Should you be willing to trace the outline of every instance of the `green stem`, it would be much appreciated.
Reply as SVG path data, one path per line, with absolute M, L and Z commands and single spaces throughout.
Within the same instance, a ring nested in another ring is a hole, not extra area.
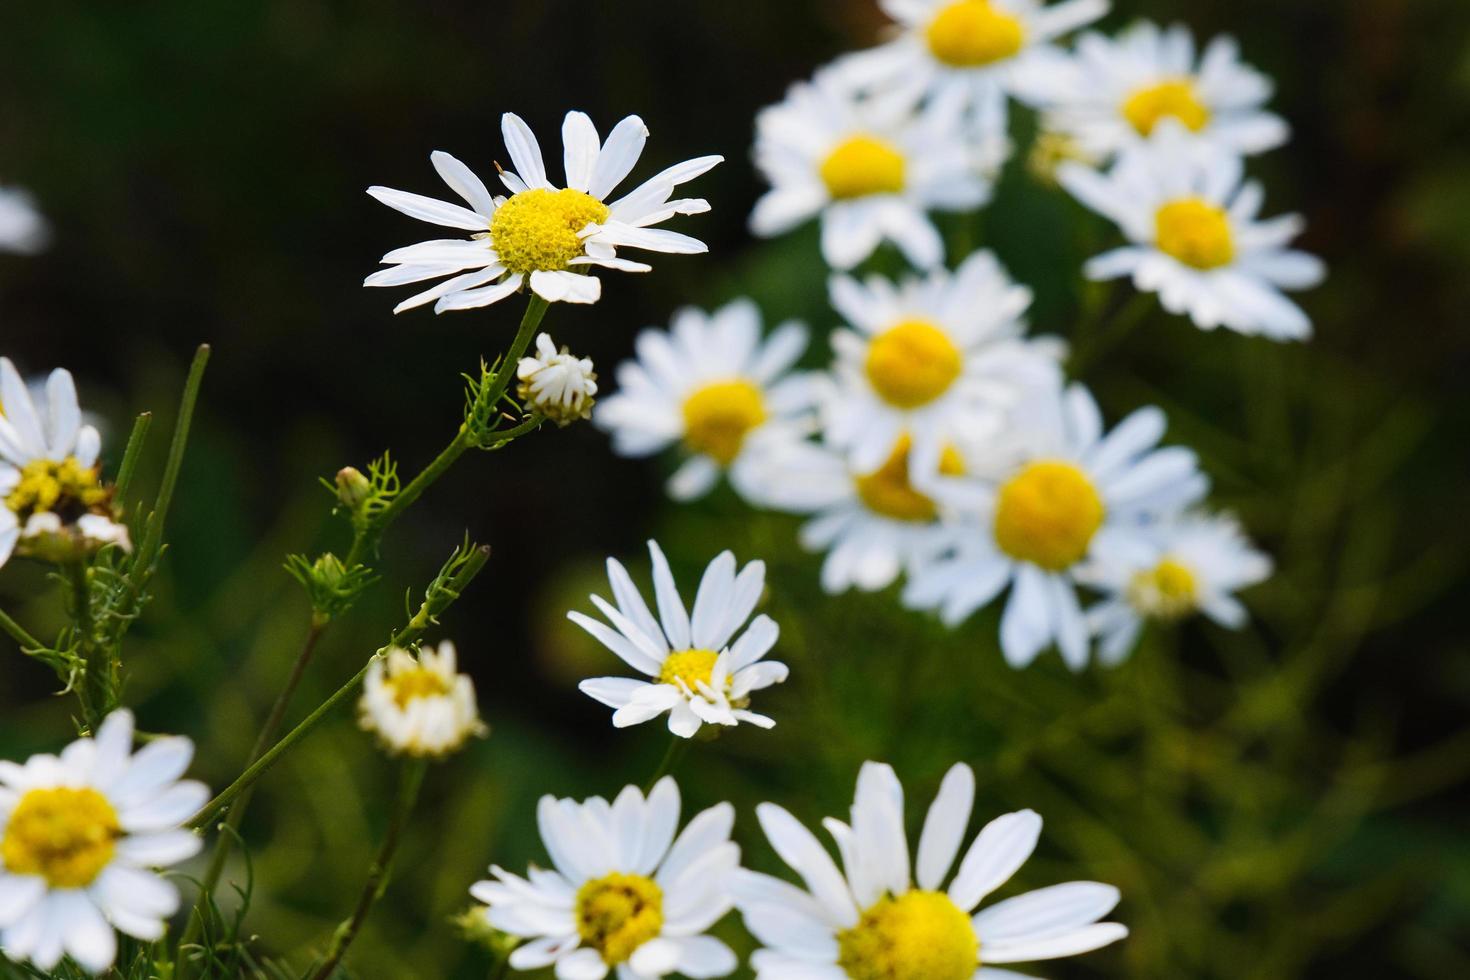
M 546 420 L 546 416 L 539 414 L 534 414 L 529 418 L 512 428 L 501 431 L 494 431 L 490 432 L 491 441 L 483 447 L 490 450 L 497 450 L 512 441 L 539 428 Z
M 123 502 L 131 483 L 148 432 L 151 426 L 152 414 L 145 411 L 137 417 L 130 435 L 115 482 L 115 498 L 119 503 Z
M 14 639 L 21 649 L 22 653 L 30 654 L 34 651 L 45 649 L 42 643 L 27 631 L 15 619 L 0 609 L 0 627 Z
M 671 741 L 659 765 L 651 777 L 646 782 L 644 788 L 645 793 L 649 792 L 660 779 L 672 772 L 687 752 L 692 740 L 671 735 Z
M 80 648 L 85 668 L 83 684 L 79 693 L 85 722 L 89 730 L 95 732 L 110 708 L 113 696 L 112 670 L 105 648 L 97 642 L 93 625 L 90 587 L 87 564 L 83 561 L 75 561 L 66 566 L 73 593 L 73 611 Z
M 147 528 L 142 546 L 138 550 L 129 578 L 136 592 L 141 591 L 142 583 L 151 572 L 153 563 L 161 547 L 164 525 L 181 469 L 198 396 L 211 350 L 208 344 L 203 344 L 197 350 L 187 377 L 162 482 Z

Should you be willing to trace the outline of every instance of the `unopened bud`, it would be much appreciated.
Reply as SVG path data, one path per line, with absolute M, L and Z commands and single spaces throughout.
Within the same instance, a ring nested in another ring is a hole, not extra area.
M 355 511 L 372 495 L 372 484 L 364 474 L 353 466 L 343 467 L 336 475 L 335 480 L 338 499 L 347 507 Z
M 518 395 L 526 406 L 562 426 L 590 417 L 598 388 L 592 360 L 585 358 L 576 358 L 565 346 L 558 351 L 549 335 L 542 332 L 537 338 L 535 355 L 522 358 L 518 364 L 517 375 L 520 380 Z

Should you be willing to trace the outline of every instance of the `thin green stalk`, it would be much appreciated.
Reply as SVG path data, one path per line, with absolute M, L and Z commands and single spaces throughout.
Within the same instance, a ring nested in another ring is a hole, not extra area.
M 144 412 L 137 417 L 128 440 L 115 482 L 115 495 L 119 503 L 123 501 L 130 487 L 142 449 L 152 422 L 152 412 Z
M 86 562 L 80 560 L 69 563 L 67 570 L 72 590 L 73 613 L 85 669 L 83 684 L 79 694 L 85 722 L 89 730 L 95 732 L 111 706 L 113 695 L 112 670 L 105 648 L 97 643 L 93 626 L 90 587 Z
M 671 741 L 659 765 L 651 777 L 646 782 L 644 788 L 645 793 L 649 792 L 660 779 L 672 772 L 687 752 L 692 740 L 671 735 Z
M 22 652 L 28 654 L 33 651 L 45 649 L 44 645 L 36 638 L 27 631 L 14 619 L 8 614 L 0 609 L 0 628 L 10 635 L 20 647 Z
M 152 565 L 162 545 L 164 525 L 181 469 L 198 396 L 211 351 L 209 345 L 205 344 L 198 348 L 188 373 L 165 469 L 159 492 L 147 528 L 142 546 L 138 550 L 129 578 L 136 592 L 140 592 L 142 583 L 151 572 Z

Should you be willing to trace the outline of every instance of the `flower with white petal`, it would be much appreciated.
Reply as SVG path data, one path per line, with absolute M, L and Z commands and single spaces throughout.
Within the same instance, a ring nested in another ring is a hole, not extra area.
M 842 87 L 830 73 L 820 73 L 812 81 L 794 84 L 784 101 L 759 113 L 754 160 L 772 187 L 758 202 L 750 218 L 751 231 L 760 237 L 776 237 L 820 214 L 822 254 L 830 266 L 848 270 L 869 257 L 884 239 L 893 242 L 916 267 L 927 269 L 941 264 L 945 246 L 927 211 L 969 211 L 987 202 L 992 188 L 977 166 L 976 152 L 962 136 L 958 107 L 952 102 L 937 102 L 917 112 L 904 101 L 859 99 Z
M 1265 581 L 1272 573 L 1273 561 L 1253 547 L 1233 516 L 1188 514 L 1166 523 L 1148 536 L 1148 548 L 1138 553 L 1115 556 L 1118 560 L 1102 561 L 1079 571 L 1079 579 L 1105 594 L 1105 599 L 1087 612 L 1091 632 L 1099 636 L 1099 659 L 1106 664 L 1118 664 L 1133 650 L 1145 621 L 1176 621 L 1199 612 L 1221 626 L 1239 630 L 1246 622 L 1249 614 L 1233 593 Z
M 723 471 L 743 494 L 749 463 L 761 443 L 798 424 L 811 406 L 810 382 L 790 371 L 807 347 L 808 335 L 805 326 L 789 321 L 763 340 L 760 313 L 753 302 L 741 298 L 710 314 L 689 307 L 674 314 L 670 330 L 645 329 L 636 340 L 637 359 L 622 363 L 617 372 L 620 389 L 597 408 L 594 423 L 611 434 L 615 453 L 626 456 L 648 456 L 677 444 L 686 459 L 668 482 L 668 493 L 678 501 L 694 499 L 713 489 Z
M 38 253 L 46 247 L 50 239 L 50 230 L 46 221 L 37 208 L 31 193 L 19 188 L 0 187 L 0 251 L 29 255 Z
M 1269 78 L 1239 61 L 1238 45 L 1232 37 L 1216 37 L 1197 58 L 1194 37 L 1182 24 L 1166 29 L 1143 21 L 1114 39 L 1092 32 L 1078 38 L 1075 56 L 1055 59 L 1035 73 L 1034 96 L 1044 107 L 1044 128 L 1071 137 L 1086 155 L 1101 161 L 1149 140 L 1165 119 L 1174 120 L 1195 140 L 1220 150 L 1241 155 L 1256 154 L 1281 146 L 1290 133 L 1285 121 L 1264 109 L 1274 90 Z
M 457 656 L 455 646 L 446 639 L 436 649 L 422 648 L 417 655 L 401 648 L 392 648 L 383 659 L 374 660 L 368 672 L 359 704 L 359 726 L 376 734 L 386 751 L 422 758 L 441 758 L 459 749 L 470 738 L 488 732 L 479 716 L 472 679 L 457 672 Z
M 804 889 L 764 874 L 738 869 L 731 878 L 731 892 L 748 928 L 765 947 L 751 957 L 757 980 L 1015 980 L 1019 975 L 992 965 L 1031 962 L 1088 953 L 1124 938 L 1129 932 L 1122 924 L 1099 921 L 1119 903 L 1119 890 L 1103 883 L 1077 881 L 1031 891 L 975 911 L 985 897 L 1007 882 L 1031 856 L 1041 832 L 1042 819 L 1029 809 L 996 817 L 979 832 L 950 877 L 968 830 L 976 789 L 971 768 L 959 763 L 950 770 L 928 812 L 912 865 L 906 836 L 903 787 L 888 765 L 869 762 L 860 770 L 850 823 L 823 821 L 841 856 L 841 869 L 816 836 L 779 805 L 764 803 L 756 812 L 774 851 L 802 878 Z
M 520 382 L 518 393 L 523 402 L 534 410 L 562 426 L 578 420 L 590 418 L 598 389 L 592 359 L 575 357 L 566 346 L 558 351 L 549 334 L 543 333 L 537 337 L 535 354 L 519 359 L 516 375 Z
M 1084 269 L 1088 279 L 1106 280 L 1129 276 L 1140 291 L 1158 293 L 1162 306 L 1171 313 L 1189 316 L 1198 327 L 1208 330 L 1223 326 L 1244 334 L 1259 334 L 1275 340 L 1305 339 L 1311 335 L 1311 320 L 1281 291 L 1312 288 L 1325 277 L 1325 267 L 1317 257 L 1286 247 L 1304 228 L 1299 215 L 1258 220 L 1265 193 L 1256 181 L 1246 181 L 1239 156 L 1191 143 L 1182 127 L 1171 119 L 1161 122 L 1156 138 L 1124 153 L 1106 175 L 1075 162 L 1061 165 L 1057 178 L 1080 202 L 1116 223 L 1132 244 L 1093 258 Z
M 117 948 L 116 930 L 147 943 L 159 939 L 180 903 L 176 887 L 150 869 L 172 866 L 199 852 L 201 839 L 181 826 L 209 800 L 204 784 L 180 779 L 193 757 L 193 744 L 182 737 L 157 738 L 133 754 L 133 719 L 130 711 L 113 711 L 94 736 L 76 740 L 59 755 L 35 755 L 22 765 L 0 761 L 0 952 L 15 961 L 26 961 L 49 973 L 66 955 L 89 972 L 100 973 L 113 965 Z
M 1085 563 L 1120 561 L 1147 549 L 1147 531 L 1201 498 L 1209 487 L 1193 452 L 1181 447 L 1156 448 L 1166 429 L 1165 415 L 1155 407 L 1139 409 L 1106 435 L 1096 402 L 1082 385 L 1073 385 L 1064 393 L 1043 394 L 1017 413 L 1015 457 L 963 487 L 967 521 L 955 528 L 955 550 L 912 575 L 903 599 L 912 608 L 937 608 L 944 623 L 954 626 L 996 598 L 1009 584 L 1012 588 L 1000 626 L 1001 650 L 1012 667 L 1023 667 L 1054 642 L 1068 666 L 1078 671 L 1089 661 L 1090 636 L 1076 590 L 1079 570 Z
M 435 312 L 483 307 L 511 295 L 525 283 L 543 300 L 592 304 L 601 297 L 601 280 L 588 274 L 593 266 L 625 271 L 649 271 L 651 266 L 617 257 L 619 246 L 683 255 L 707 252 L 706 244 L 682 234 L 652 227 L 674 216 L 702 213 L 710 209 L 703 199 L 673 199 L 674 188 L 701 175 L 723 160 L 718 156 L 706 156 L 674 165 L 611 203 L 606 200 L 632 170 L 643 150 L 648 132 L 639 116 L 629 116 L 617 124 L 603 144 L 591 120 L 582 112 L 568 112 L 563 125 L 565 187 L 559 187 L 549 179 L 538 142 L 527 124 L 513 113 L 504 114 L 501 128 L 514 170 L 498 173 L 510 196 L 492 195 L 481 179 L 455 157 L 438 150 L 430 158 L 441 178 L 469 207 L 375 185 L 367 192 L 381 202 L 418 220 L 473 233 L 469 238 L 432 240 L 389 252 L 382 261 L 391 266 L 366 278 L 366 286 L 397 286 L 451 277 L 397 305 L 395 313 L 435 301 Z
M 475 883 L 470 894 L 488 907 L 484 913 L 490 926 L 527 941 L 510 955 L 509 966 L 522 972 L 552 966 L 558 980 L 599 980 L 614 970 L 619 980 L 650 980 L 675 972 L 695 980 L 726 976 L 737 968 L 736 956 L 723 942 L 703 934 L 731 908 L 724 881 L 739 864 L 740 848 L 730 840 L 735 810 L 724 802 L 697 814 L 676 838 L 681 806 L 677 784 L 665 776 L 645 798 L 636 786 L 627 786 L 611 803 L 597 796 L 583 802 L 544 796 L 537 809 L 540 836 L 554 868 L 531 867 L 525 879 L 492 865 L 492 879 Z
M 686 609 L 665 556 L 654 540 L 649 542 L 658 618 L 652 613 L 622 564 L 609 557 L 607 566 L 614 604 L 595 594 L 589 598 L 608 620 L 607 624 L 576 611 L 567 616 L 648 680 L 618 677 L 589 678 L 578 686 L 585 694 L 615 709 L 613 724 L 620 728 L 639 724 L 668 712 L 670 732 L 685 739 L 694 736 L 704 724 L 732 727 L 743 721 L 768 729 L 775 721 L 749 710 L 750 694 L 786 680 L 787 665 L 762 659 L 776 643 L 780 632 L 775 622 L 763 613 L 746 625 L 764 590 L 765 563 L 753 560 L 738 572 L 734 554 L 725 550 L 706 567 L 691 612 Z

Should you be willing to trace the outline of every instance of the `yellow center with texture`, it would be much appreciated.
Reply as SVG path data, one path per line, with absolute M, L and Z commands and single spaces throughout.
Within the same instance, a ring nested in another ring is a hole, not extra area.
M 108 500 L 108 491 L 98 483 L 97 469 L 84 467 L 72 456 L 60 462 L 43 459 L 33 460 L 22 468 L 19 482 L 5 498 L 5 505 L 19 516 L 26 517 L 38 513 L 54 512 L 68 520 L 73 520 Z
M 922 407 L 943 395 L 961 374 L 963 363 L 961 352 L 942 329 L 925 320 L 906 320 L 886 330 L 871 341 L 864 364 L 868 379 L 882 399 L 897 408 L 912 409 Z
M 660 682 L 677 686 L 681 683 L 691 691 L 697 692 L 701 683 L 709 686 L 718 654 L 713 650 L 691 649 L 680 652 L 671 653 L 663 664 L 658 678 Z
M 1025 42 L 1025 27 L 1018 18 L 1002 10 L 997 10 L 989 0 L 958 0 L 942 9 L 928 26 L 925 37 L 931 52 L 938 61 L 955 68 L 978 68 L 1012 57 L 1021 51 Z
M 584 192 L 572 189 L 532 189 L 515 194 L 496 210 L 490 222 L 490 239 L 501 264 L 513 273 L 526 274 L 537 271 L 558 271 L 568 269 L 572 260 L 585 255 L 584 241 L 579 234 L 587 225 L 604 223 L 611 214 L 607 206 Z
M 832 149 L 819 168 L 819 174 L 833 199 L 844 200 L 879 194 L 898 194 L 905 188 L 906 162 L 901 152 L 890 143 L 877 137 L 868 135 L 857 135 L 848 138 Z
M 1193 611 L 1197 606 L 1198 587 L 1195 575 L 1189 566 L 1173 558 L 1164 558 L 1153 568 L 1137 573 L 1130 582 L 1128 596 L 1130 603 L 1142 613 L 1164 619 L 1177 619 Z
M 868 509 L 882 516 L 905 522 L 927 523 L 937 519 L 937 505 L 931 498 L 915 489 L 910 481 L 909 462 L 912 445 L 912 438 L 906 435 L 901 438 L 884 464 L 872 473 L 855 477 L 855 487 L 859 498 Z M 963 475 L 964 470 L 963 459 L 952 449 L 947 449 L 940 458 L 940 473 L 949 476 Z
M 0 858 L 10 874 L 41 876 L 52 889 L 75 889 L 89 886 L 113 860 L 116 842 L 122 834 L 116 810 L 102 794 L 91 788 L 32 789 L 23 795 L 12 812 L 0 845 Z
M 1156 238 L 1159 249 L 1185 265 L 1204 271 L 1229 265 L 1235 258 L 1235 246 L 1229 218 L 1225 210 L 1198 198 L 1186 198 L 1165 204 L 1156 214 Z
M 686 398 L 683 407 L 685 426 L 684 442 L 690 451 L 709 456 L 726 467 L 737 458 L 749 432 L 764 423 L 767 417 L 762 394 L 758 386 L 743 379 L 711 383 L 696 390 Z
M 583 942 L 600 953 L 605 963 L 611 966 L 625 962 L 643 944 L 659 935 L 663 926 L 662 891 L 654 881 L 644 876 L 615 872 L 602 878 L 588 881 L 578 891 L 575 903 L 575 915 L 579 934 Z
M 1018 560 L 1032 563 L 1050 571 L 1062 571 L 1085 557 L 1093 537 L 1103 522 L 1105 510 L 1101 497 L 1086 474 L 1074 464 L 1058 461 L 1038 461 L 1028 465 L 1002 486 L 998 497 L 994 528 L 997 544 L 1005 553 Z
M 898 897 L 885 896 L 863 913 L 856 925 L 838 934 L 838 964 L 852 980 L 970 980 L 980 965 L 979 943 L 970 918 L 943 893 L 915 890 Z
M 1122 105 L 1122 114 L 1136 132 L 1145 137 L 1149 136 L 1164 118 L 1174 118 L 1191 131 L 1200 132 L 1210 122 L 1210 111 L 1200 100 L 1193 84 L 1189 80 L 1177 79 L 1166 81 L 1137 90 Z
M 438 673 L 424 667 L 415 667 L 392 676 L 387 681 L 395 702 L 400 709 L 406 708 L 411 701 L 421 698 L 449 695 L 451 689 L 449 682 Z

